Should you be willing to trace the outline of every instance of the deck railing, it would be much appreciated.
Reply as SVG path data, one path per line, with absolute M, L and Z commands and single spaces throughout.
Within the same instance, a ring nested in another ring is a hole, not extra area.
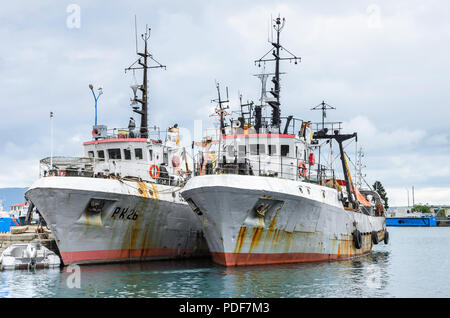
M 130 162 L 122 160 L 111 160 L 112 166 L 121 165 L 131 167 L 128 173 L 121 172 L 121 168 L 112 170 L 106 169 L 100 169 L 99 165 L 105 164 L 105 160 L 101 160 L 92 158 L 80 157 L 49 157 L 40 160 L 40 177 L 62 176 L 69 177 L 108 178 L 136 181 L 145 181 L 160 184 L 174 186 L 183 186 L 188 178 L 191 176 L 191 172 L 180 171 L 178 174 L 170 174 L 163 164 L 154 169 L 153 177 L 150 173 L 150 168 L 154 165 L 147 162 Z

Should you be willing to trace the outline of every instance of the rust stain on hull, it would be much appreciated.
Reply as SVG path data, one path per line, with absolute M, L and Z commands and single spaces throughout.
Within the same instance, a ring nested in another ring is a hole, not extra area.
M 317 250 L 311 250 L 308 252 L 293 252 L 290 247 L 297 249 L 299 241 L 308 250 L 311 243 L 315 241 L 314 236 L 321 234 L 316 232 L 312 233 L 302 232 L 288 232 L 269 226 L 268 230 L 261 227 L 252 228 L 251 235 L 247 238 L 251 240 L 248 252 L 242 252 L 243 245 L 248 231 L 246 227 L 241 227 L 238 236 L 235 249 L 233 253 L 213 253 L 213 257 L 216 258 L 218 263 L 228 266 L 246 265 L 269 264 L 293 262 L 325 261 L 342 260 L 370 253 L 373 246 L 371 233 L 362 233 L 362 245 L 361 249 L 356 249 L 353 240 L 353 236 L 349 234 L 336 235 L 333 239 L 318 242 Z M 257 248 L 261 241 L 261 237 L 264 237 L 264 243 L 263 248 Z M 379 237 L 384 237 L 384 231 L 379 231 Z M 327 253 L 328 247 L 332 247 Z
M 158 189 L 156 184 L 150 183 L 153 189 L 153 195 L 154 199 L 159 200 L 159 194 Z
M 137 183 L 140 190 L 139 192 L 142 196 L 146 198 L 150 198 L 146 183 L 143 182 L 139 182 Z
M 241 227 L 237 238 L 236 245 L 234 251 L 234 253 L 241 253 L 241 250 L 245 239 L 247 228 L 245 227 Z
M 253 252 L 251 251 L 256 247 L 257 247 L 259 243 L 264 230 L 265 229 L 261 227 L 257 227 L 252 229 L 252 235 L 250 247 L 249 252 L 249 254 Z

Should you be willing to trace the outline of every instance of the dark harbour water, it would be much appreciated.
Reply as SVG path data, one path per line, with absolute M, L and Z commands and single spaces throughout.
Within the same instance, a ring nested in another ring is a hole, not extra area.
M 388 245 L 381 243 L 375 246 L 371 254 L 345 261 L 305 264 L 297 264 L 227 268 L 216 265 L 208 259 L 183 261 L 171 261 L 130 264 L 80 266 L 79 289 L 74 274 L 64 269 L 25 271 L 0 271 L 0 297 L 67 297 L 71 298 L 112 297 L 139 297 L 204 298 L 243 297 L 248 298 L 259 297 L 268 298 L 293 297 L 298 298 L 321 297 L 416 297 L 435 298 L 450 297 L 450 228 L 395 228 L 389 227 L 390 241 Z

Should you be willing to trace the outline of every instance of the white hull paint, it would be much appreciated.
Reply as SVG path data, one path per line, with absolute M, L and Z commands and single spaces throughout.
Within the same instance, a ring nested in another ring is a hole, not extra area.
M 183 257 L 205 256 L 209 254 L 202 232 L 200 222 L 179 195 L 180 188 L 151 183 L 98 178 L 72 177 L 45 177 L 35 182 L 26 193 L 26 197 L 33 202 L 37 209 L 43 216 L 54 235 L 65 266 L 74 263 L 79 264 L 168 259 Z M 91 199 L 99 199 L 105 202 L 101 212 L 91 212 L 88 207 Z
M 318 261 L 347 258 L 358 255 L 369 253 L 373 245 L 371 236 L 374 231 L 380 241 L 384 238 L 385 228 L 385 218 L 366 215 L 362 213 L 345 210 L 338 198 L 338 193 L 335 189 L 305 182 L 268 177 L 223 174 L 200 176 L 189 180 L 182 192 L 182 196 L 191 203 L 202 221 L 204 233 L 210 250 L 216 262 L 228 266 L 296 262 Z M 352 234 L 356 228 L 362 235 L 362 245 L 360 249 L 355 248 Z M 263 216 L 258 215 L 255 208 L 261 205 L 269 206 Z

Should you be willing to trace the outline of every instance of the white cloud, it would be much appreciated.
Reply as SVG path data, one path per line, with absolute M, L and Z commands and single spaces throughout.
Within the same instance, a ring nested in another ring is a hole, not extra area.
M 365 116 L 359 115 L 346 122 L 343 124 L 345 131 L 358 133 L 358 138 L 367 150 L 382 152 L 387 150 L 391 151 L 393 148 L 398 150 L 412 147 L 423 143 L 427 134 L 425 130 L 423 129 L 412 128 L 412 129 L 400 127 L 390 131 L 378 127 L 370 120 Z

